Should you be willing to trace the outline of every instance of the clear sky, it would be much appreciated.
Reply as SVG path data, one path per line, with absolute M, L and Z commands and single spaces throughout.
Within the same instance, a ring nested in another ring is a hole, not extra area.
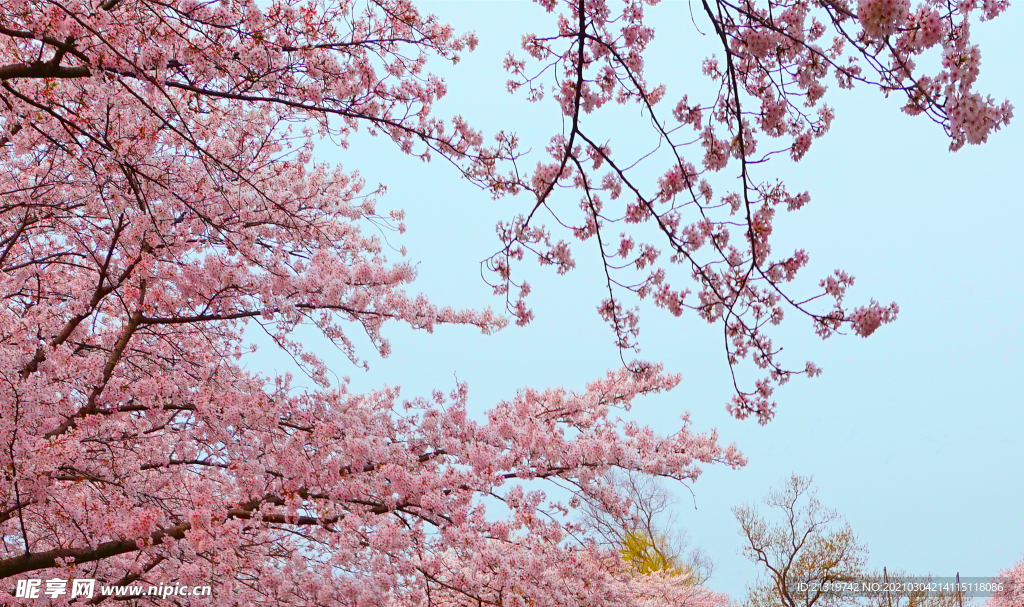
M 724 443 L 735 442 L 751 461 L 742 471 L 709 468 L 680 505 L 680 517 L 692 539 L 717 562 L 711 585 L 740 599 L 758 571 L 739 554 L 741 543 L 730 507 L 759 499 L 792 472 L 814 476 L 823 502 L 841 512 L 871 551 L 870 565 L 940 576 L 988 576 L 1020 559 L 1024 550 L 1024 437 L 1022 284 L 1024 206 L 1018 181 L 1024 156 L 1024 20 L 1021 6 L 1012 6 L 1005 15 L 972 31 L 984 54 L 979 90 L 1017 103 L 1019 117 L 987 144 L 952 153 L 938 125 L 899 113 L 899 103 L 872 90 L 840 91 L 833 84 L 828 101 L 838 113 L 831 132 L 797 165 L 775 167 L 795 191 L 810 190 L 812 204 L 777 221 L 778 249 L 801 246 L 812 255 L 805 281 L 841 267 L 858 277 L 852 300 L 898 301 L 901 317 L 868 339 L 850 336 L 820 342 L 805 321 L 788 322 L 777 339 L 800 360 L 812 359 L 825 369 L 820 379 L 797 379 L 777 392 L 778 415 L 768 426 L 729 418 L 724 406 L 731 393 L 719 331 L 691 317 L 677 320 L 662 310 L 644 309 L 640 355 L 684 375 L 684 382 L 671 393 L 637 402 L 636 417 L 670 431 L 684 410 L 692 412 L 695 429 L 717 428 Z M 524 386 L 578 388 L 620 364 L 610 331 L 596 315 L 602 284 L 591 256 L 579 255 L 580 267 L 562 278 L 529 262 L 522 266 L 533 287 L 534 323 L 486 337 L 470 329 L 441 327 L 431 336 L 392 326 L 393 354 L 385 361 L 371 355 L 369 373 L 350 366 L 342 355 L 326 353 L 336 374 L 350 376 L 356 390 L 400 383 L 408 397 L 467 380 L 474 410 L 480 412 Z M 526 199 L 491 200 L 442 162 L 427 164 L 400 155 L 388 141 L 360 136 L 348 151 L 322 146 L 320 154 L 389 187 L 380 208 L 405 208 L 409 231 L 395 242 L 407 246 L 421 273 L 415 287 L 444 305 L 501 307 L 480 277 L 479 262 L 499 248 L 493 225 L 525 208 Z M 506 92 L 501 60 L 526 31 L 550 31 L 550 18 L 537 5 L 524 1 L 443 1 L 420 3 L 460 31 L 476 30 L 481 46 L 455 67 L 435 66 L 448 79 L 449 95 L 437 108 L 439 117 L 459 113 L 489 134 L 501 129 L 518 131 L 533 150 L 541 150 L 560 124 L 555 103 L 532 105 Z M 650 13 L 658 32 L 648 80 L 666 83 L 670 100 L 707 86 L 699 72 L 701 59 L 718 49 L 694 28 L 687 2 L 669 1 Z M 612 143 L 631 137 L 622 113 L 609 113 Z

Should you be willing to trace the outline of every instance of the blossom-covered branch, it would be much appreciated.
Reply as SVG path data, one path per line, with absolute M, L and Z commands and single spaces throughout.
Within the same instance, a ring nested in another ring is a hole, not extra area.
M 790 310 L 809 318 L 816 333 L 825 339 L 846 327 L 865 337 L 897 316 L 897 304 L 851 307 L 843 300 L 854 278 L 842 269 L 820 279 L 817 292 L 793 283 L 810 258 L 805 249 L 776 253 L 770 243 L 778 210 L 797 211 L 809 202 L 810 194 L 793 190 L 771 175 L 769 162 L 784 154 L 798 162 L 834 121 L 834 110 L 823 102 L 831 78 L 841 89 L 863 84 L 906 99 L 905 112 L 928 116 L 948 132 L 952 149 L 983 142 L 1010 119 L 1013 109 L 974 91 L 981 54 L 970 38 L 971 17 L 995 18 L 1007 4 L 929 0 L 912 7 L 908 0 L 862 0 L 856 6 L 843 0 L 701 1 L 699 14 L 717 43 L 702 67 L 718 93 L 703 101 L 676 92 L 674 106 L 663 107 L 671 86 L 648 83 L 644 67 L 655 32 L 649 12 L 657 2 L 590 0 L 536 0 L 558 18 L 552 32 L 523 37 L 524 57 L 508 55 L 509 90 L 525 90 L 530 101 L 551 97 L 565 117 L 565 131 L 551 138 L 547 156 L 530 172 L 494 187 L 496 195 L 526 192 L 529 210 L 497 228 L 505 246 L 487 261 L 496 292 L 506 297 L 508 308 L 523 324 L 533 317 L 524 300 L 531 290 L 512 267 L 531 254 L 563 274 L 575 267 L 576 241 L 594 241 L 608 294 L 598 309 L 613 330 L 618 347 L 627 350 L 638 346 L 639 314 L 633 302 L 646 299 L 678 316 L 688 310 L 721 328 L 736 392 L 729 409 L 739 418 L 754 414 L 762 423 L 773 417 L 773 388 L 796 374 L 816 375 L 821 371 L 812 362 L 795 369 L 783 359 L 770 331 Z M 602 133 L 601 110 L 615 103 L 635 107 L 639 116 L 632 139 L 653 141 L 652 149 L 639 155 L 619 155 Z M 736 365 L 750 359 L 763 373 L 752 385 L 736 377 Z M 941 48 L 942 66 L 920 68 L 915 61 L 930 48 Z

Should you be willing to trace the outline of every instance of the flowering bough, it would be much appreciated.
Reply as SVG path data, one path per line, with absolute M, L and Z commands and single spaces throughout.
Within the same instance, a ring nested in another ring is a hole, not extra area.
M 92 577 L 125 585 L 141 578 L 215 585 L 215 605 L 326 605 L 342 601 L 357 605 L 605 605 L 654 604 L 708 607 L 724 603 L 722 596 L 661 575 L 631 577 L 617 572 L 618 554 L 579 540 L 583 531 L 564 517 L 585 496 L 622 511 L 627 505 L 606 482 L 605 471 L 615 467 L 682 480 L 696 479 L 702 463 L 744 464 L 735 448 L 719 448 L 714 435 L 692 434 L 686 426 L 668 438 L 609 416 L 609 410 L 628 407 L 635 396 L 672 387 L 678 380 L 651 366 L 643 373 L 620 371 L 590 385 L 584 393 L 526 391 L 493 409 L 483 424 L 468 419 L 464 385 L 448 395 L 399 403 L 397 389 L 356 396 L 341 390 L 291 397 L 284 383 L 268 394 L 262 382 L 225 363 L 227 377 L 214 376 L 203 390 L 175 394 L 172 387 L 136 393 L 133 403 L 107 403 L 99 416 L 91 416 L 63 435 L 42 439 L 40 431 L 57 423 L 49 412 L 19 410 L 17 437 L 12 443 L 14 496 L 22 502 L 2 513 L 6 557 L 0 561 L 0 579 L 22 575 Z M 556 484 L 569 500 L 562 503 L 520 483 Z M 509 512 L 505 518 L 488 517 L 481 496 L 500 501 Z
M 688 310 L 721 327 L 736 393 L 729 410 L 739 418 L 755 415 L 763 424 L 774 415 L 773 388 L 796 374 L 816 375 L 821 371 L 812 363 L 797 369 L 786 367 L 769 332 L 790 310 L 809 317 L 817 334 L 825 339 L 847 327 L 865 337 L 896 317 L 898 306 L 876 303 L 850 309 L 843 298 L 854 277 L 841 270 L 820 280 L 820 291 L 800 295 L 789 285 L 809 260 L 805 250 L 774 255 L 770 240 L 778 210 L 797 211 L 811 199 L 806 192 L 794 192 L 764 171 L 771 157 L 783 154 L 798 162 L 828 130 L 835 112 L 822 101 L 832 77 L 841 89 L 863 84 L 906 98 L 905 113 L 926 115 L 947 131 L 951 149 L 983 142 L 1011 118 L 1012 106 L 983 97 L 974 90 L 981 53 L 969 38 L 971 18 L 993 19 L 1007 7 L 1004 0 L 928 0 L 912 6 L 909 0 L 776 0 L 702 0 L 691 5 L 717 45 L 716 53 L 704 61 L 703 72 L 717 86 L 717 96 L 702 102 L 678 95 L 666 108 L 667 87 L 646 81 L 645 56 L 656 33 L 644 11 L 657 1 L 537 0 L 548 12 L 557 13 L 557 31 L 523 37 L 524 57 L 508 55 L 509 90 L 526 90 L 532 102 L 550 95 L 564 115 L 565 131 L 551 139 L 547 157 L 532 172 L 492 186 L 496 193 L 528 192 L 531 208 L 498 229 L 505 246 L 485 263 L 495 277 L 494 286 L 521 324 L 533 317 L 524 300 L 530 285 L 513 280 L 512 266 L 529 253 L 563 273 L 575 267 L 571 240 L 596 242 L 608 292 L 599 309 L 623 350 L 637 347 L 639 317 L 627 298 L 648 299 L 677 316 Z M 644 120 L 631 131 L 647 128 L 655 143 L 650 152 L 636 157 L 617 155 L 600 132 L 599 110 L 612 102 L 637 106 Z M 735 366 L 747 358 L 764 372 L 751 388 L 736 380 Z M 916 62 L 929 48 L 941 50 L 941 67 L 919 68 Z M 571 236 L 561 240 L 539 222 L 544 211 Z M 578 210 L 556 193 L 569 188 L 579 194 Z M 653 170 L 661 176 L 648 183 L 641 172 Z
M 670 389 L 679 379 L 641 362 L 594 383 L 581 393 L 527 391 L 493 409 L 484 423 L 467 417 L 465 386 L 431 400 L 401 401 L 397 388 L 359 395 L 330 384 L 325 362 L 303 347 L 293 332 L 302 324 L 315 326 L 354 362 L 360 362 L 350 331 L 363 331 L 382 356 L 391 349 L 381 330 L 389 320 L 430 332 L 439 323 L 471 325 L 488 334 L 507 322 L 490 311 L 446 309 L 402 290 L 416 275 L 411 265 L 387 261 L 375 230 L 403 230 L 401 212 L 381 216 L 358 175 L 312 161 L 316 138 L 330 135 L 344 144 L 359 125 L 392 139 L 405 153 L 448 157 L 473 179 L 497 180 L 497 166 L 513 157 L 508 144 L 491 148 L 459 117 L 447 123 L 431 116 L 431 104 L 445 92 L 443 81 L 423 72 L 428 55 L 453 59 L 475 44 L 403 0 L 300 2 L 106 0 L 63 2 L 13 1 L 0 6 L 0 270 L 0 580 L 51 579 L 90 578 L 111 586 L 155 579 L 160 584 L 215 585 L 213 597 L 188 597 L 188 605 L 588 605 L 666 604 L 711 607 L 724 598 L 676 579 L 625 575 L 617 555 L 585 541 L 568 513 L 584 498 L 626 508 L 603 474 L 614 467 L 681 480 L 695 479 L 703 464 L 743 465 L 739 452 L 683 424 L 668 438 L 615 417 L 639 395 Z M 245 328 L 263 330 L 317 382 L 312 389 L 293 389 L 289 376 L 265 377 L 244 369 Z M 508 516 L 488 515 L 485 506 L 502 501 Z M 82 603 L 82 597 L 54 596 L 53 604 Z M 564 502 L 541 492 L 544 484 L 556 486 Z

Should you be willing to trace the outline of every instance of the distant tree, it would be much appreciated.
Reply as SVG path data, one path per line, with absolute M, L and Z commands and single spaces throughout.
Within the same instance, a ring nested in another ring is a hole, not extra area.
M 714 564 L 702 549 L 691 547 L 687 534 L 678 521 L 675 498 L 659 480 L 646 475 L 628 471 L 613 471 L 606 474 L 607 481 L 629 500 L 628 510 L 620 513 L 603 505 L 599 500 L 591 499 L 584 503 L 582 521 L 587 533 L 601 544 L 618 550 L 627 567 L 633 572 L 643 574 L 662 572 L 686 577 L 688 583 L 701 584 L 709 578 Z
M 828 584 L 857 581 L 863 576 L 867 555 L 866 546 L 860 542 L 844 518 L 834 510 L 825 508 L 817 498 L 811 478 L 794 475 L 779 488 L 770 492 L 763 502 L 775 512 L 777 522 L 766 521 L 754 506 L 734 507 L 734 513 L 740 525 L 744 554 L 752 561 L 761 565 L 765 577 L 750 592 L 747 603 L 750 607 L 832 607 L 854 603 L 850 597 L 825 591 L 823 587 Z
M 745 542 L 744 551 L 749 558 L 763 566 L 765 577 L 750 590 L 745 607 L 961 607 L 966 604 L 963 594 L 951 588 L 927 586 L 936 579 L 931 576 L 912 576 L 901 570 L 868 570 L 866 564 L 869 552 L 865 544 L 860 543 L 845 519 L 834 510 L 825 508 L 816 497 L 811 478 L 793 475 L 782 487 L 771 492 L 763 502 L 778 514 L 774 524 L 763 519 L 754 507 L 746 506 L 734 509 Z M 996 603 L 988 607 L 1022 607 L 1016 603 Z

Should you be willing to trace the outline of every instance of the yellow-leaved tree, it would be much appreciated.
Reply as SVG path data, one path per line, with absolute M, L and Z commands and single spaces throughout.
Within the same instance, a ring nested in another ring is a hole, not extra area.
M 834 510 L 825 508 L 817 498 L 811 478 L 794 475 L 780 487 L 770 492 L 763 502 L 776 515 L 774 521 L 767 519 L 753 506 L 736 507 L 733 511 L 739 523 L 746 557 L 762 566 L 762 576 L 750 590 L 744 607 L 969 607 L 970 601 L 962 594 L 947 590 L 947 584 L 923 584 L 935 579 L 929 576 L 910 576 L 901 571 L 869 571 L 866 567 L 868 552 L 866 545 L 860 542 L 845 519 Z M 921 588 L 933 588 L 930 592 Z
M 686 584 L 701 585 L 709 578 L 713 567 L 711 561 L 701 549 L 690 547 L 688 539 L 677 518 L 676 499 L 654 478 L 634 473 L 609 473 L 609 480 L 629 498 L 628 503 L 608 504 L 592 498 L 584 504 L 582 522 L 588 536 L 599 544 L 616 549 L 629 573 L 643 575 L 657 574 L 679 576 Z

